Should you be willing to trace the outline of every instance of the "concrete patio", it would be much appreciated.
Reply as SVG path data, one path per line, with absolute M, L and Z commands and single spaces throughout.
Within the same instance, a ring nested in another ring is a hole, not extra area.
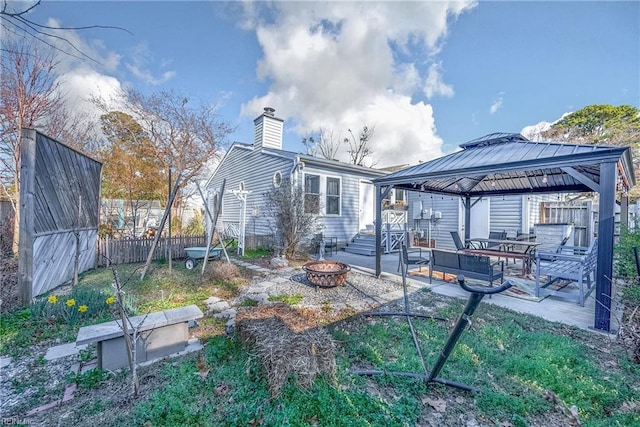
M 553 296 L 549 296 L 538 302 L 499 294 L 489 298 L 484 298 L 483 303 L 494 304 L 520 312 L 537 316 L 550 321 L 558 322 L 601 333 L 593 329 L 594 321 L 595 299 L 592 293 L 586 301 L 584 308 L 572 301 Z M 408 280 L 422 287 L 426 287 L 439 294 L 465 299 L 468 297 L 468 293 L 453 284 L 434 278 L 430 286 L 428 275 L 423 276 L 411 275 Z M 354 271 L 359 271 L 370 274 L 375 274 L 375 257 L 352 254 L 342 251 L 330 255 L 324 258 L 349 264 Z M 400 274 L 398 270 L 398 254 L 382 254 L 382 276 L 400 280 Z M 621 306 L 613 302 L 612 307 L 615 311 L 611 319 L 611 330 L 614 334 L 618 328 L 618 320 L 621 316 Z M 421 268 L 428 272 L 428 267 Z

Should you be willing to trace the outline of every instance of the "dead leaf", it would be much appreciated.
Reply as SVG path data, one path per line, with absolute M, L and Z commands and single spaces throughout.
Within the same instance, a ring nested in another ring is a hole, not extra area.
M 219 396 L 220 395 L 224 395 L 229 392 L 229 388 L 225 383 L 221 383 L 223 384 L 220 384 L 214 388 L 214 394 Z
M 206 369 L 208 370 L 196 372 L 195 374 L 200 377 L 200 380 L 203 381 L 205 380 L 207 376 L 210 371 L 210 370 Z
M 455 401 L 457 402 L 455 403 L 461 404 L 465 403 L 465 399 L 463 397 L 459 396 L 457 397 L 456 397 Z
M 621 405 L 620 410 L 621 413 L 631 413 L 639 409 L 640 407 L 640 403 L 631 401 L 632 402 L 625 402 Z
M 432 407 L 435 411 L 442 413 L 446 411 L 446 407 L 447 405 L 445 400 L 441 399 L 433 399 L 426 397 L 422 398 L 422 404 L 427 404 Z
M 263 422 L 263 418 L 257 419 L 259 418 L 254 418 L 248 422 L 248 424 L 254 426 L 261 425 Z
M 500 427 L 514 427 L 513 424 L 507 421 L 505 421 L 500 424 Z

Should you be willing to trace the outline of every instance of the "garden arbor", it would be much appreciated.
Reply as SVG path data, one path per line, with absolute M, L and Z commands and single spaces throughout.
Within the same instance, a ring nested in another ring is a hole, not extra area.
M 476 201 L 486 196 L 499 195 L 596 192 L 600 195 L 597 233 L 599 242 L 597 262 L 594 329 L 608 332 L 610 328 L 610 317 L 613 262 L 614 227 L 614 207 L 618 191 L 625 200 L 629 190 L 635 183 L 630 147 L 622 147 L 566 144 L 554 142 L 537 142 L 531 141 L 519 134 L 495 133 L 471 141 L 460 146 L 461 150 L 434 160 L 413 166 L 374 180 L 376 192 L 376 276 L 381 274 L 381 202 L 392 188 L 423 192 L 444 194 L 461 197 L 465 208 L 465 239 L 470 238 L 471 208 Z

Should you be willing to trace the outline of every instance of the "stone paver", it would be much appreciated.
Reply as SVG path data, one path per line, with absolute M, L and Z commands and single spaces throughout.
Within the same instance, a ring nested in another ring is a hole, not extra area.
M 10 365 L 12 361 L 11 357 L 0 357 L 0 369 L 5 368 L 5 367 Z
M 56 346 L 55 346 L 48 349 L 44 357 L 48 361 L 54 360 L 59 358 L 66 357 L 71 355 L 78 354 L 80 350 L 84 350 L 87 348 L 87 344 L 76 346 L 75 343 L 68 343 Z
M 208 306 L 208 311 L 211 312 L 215 312 L 217 313 L 222 312 L 230 308 L 230 304 L 227 301 L 221 300 L 217 302 Z

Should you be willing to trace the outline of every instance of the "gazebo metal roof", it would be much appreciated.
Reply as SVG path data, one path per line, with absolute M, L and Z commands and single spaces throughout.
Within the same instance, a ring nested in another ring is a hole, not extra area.
M 519 134 L 494 133 L 460 145 L 461 150 L 434 160 L 416 165 L 374 180 L 377 185 L 392 185 L 397 188 L 413 190 L 475 197 L 484 195 L 509 194 L 575 192 L 584 192 L 595 191 L 592 185 L 600 183 L 600 166 L 602 162 L 617 162 L 622 179 L 628 188 L 635 184 L 630 149 L 626 147 L 563 144 L 555 142 L 537 142 L 531 141 Z
M 373 180 L 376 190 L 376 274 L 380 275 L 381 211 L 381 201 L 391 188 L 455 195 L 463 198 L 465 209 L 465 224 L 470 222 L 471 199 L 491 195 L 578 192 L 598 192 L 600 197 L 598 231 L 598 266 L 596 280 L 596 307 L 594 328 L 609 331 L 610 325 L 611 283 L 613 260 L 614 208 L 616 190 L 630 190 L 635 183 L 630 147 L 578 145 L 555 142 L 535 142 L 515 133 L 493 133 L 460 145 L 461 150 L 434 160 L 409 167 Z M 465 234 L 469 234 L 469 227 L 465 227 Z

